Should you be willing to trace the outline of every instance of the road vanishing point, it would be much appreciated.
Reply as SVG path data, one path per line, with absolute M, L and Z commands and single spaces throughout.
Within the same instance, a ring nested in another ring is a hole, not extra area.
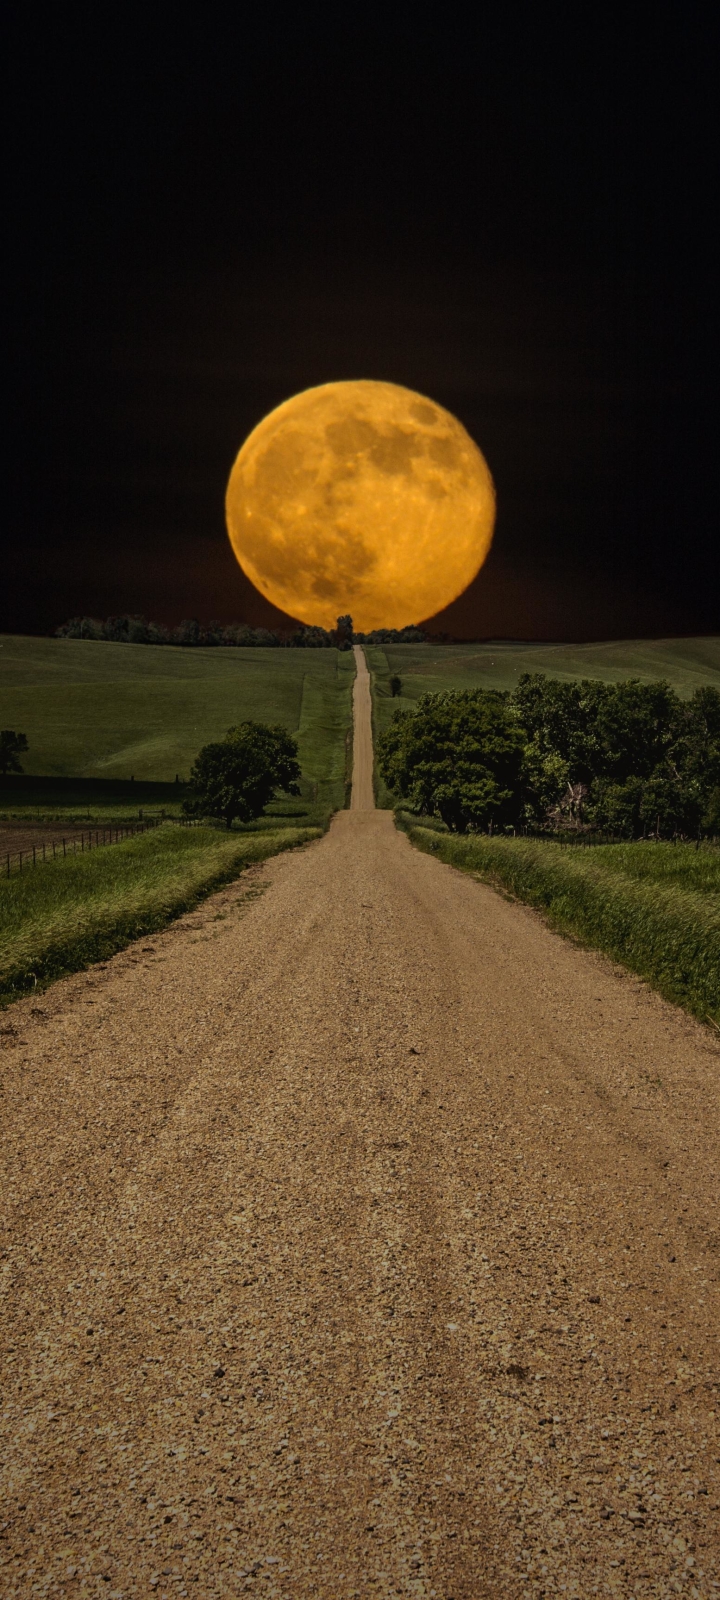
M 374 810 L 369 682 L 363 652 L 357 649 L 353 801 L 318 842 L 255 867 L 159 935 L 14 1007 L 2 1017 L 3 1407 L 0 1593 L 4 1596 L 212 1597 L 250 1595 L 306 1600 L 375 1596 L 473 1600 L 555 1596 L 711 1596 L 719 1594 L 718 1190 L 720 1039 L 617 967 L 553 934 L 536 913 L 413 848 L 388 812 Z

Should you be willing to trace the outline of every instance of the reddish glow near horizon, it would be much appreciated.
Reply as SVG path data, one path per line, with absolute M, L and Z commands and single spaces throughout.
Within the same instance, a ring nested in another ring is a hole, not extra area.
M 415 392 L 387 383 L 357 380 L 311 388 L 285 402 L 263 420 L 244 443 L 231 471 L 226 500 L 228 532 L 236 558 L 257 589 L 272 603 L 305 623 L 333 627 L 339 614 L 350 613 L 358 630 L 401 626 L 430 617 L 457 597 L 477 574 L 491 546 L 495 516 L 495 492 L 487 462 L 467 432 L 449 412 Z

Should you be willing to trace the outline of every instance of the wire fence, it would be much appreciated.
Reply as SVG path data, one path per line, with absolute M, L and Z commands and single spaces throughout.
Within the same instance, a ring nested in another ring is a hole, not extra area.
M 5 853 L 5 875 L 8 879 L 13 872 L 19 873 L 34 869 L 39 865 L 53 860 L 83 853 L 119 842 L 160 826 L 160 819 L 147 818 L 136 823 L 82 830 L 79 834 L 38 842 L 19 851 Z

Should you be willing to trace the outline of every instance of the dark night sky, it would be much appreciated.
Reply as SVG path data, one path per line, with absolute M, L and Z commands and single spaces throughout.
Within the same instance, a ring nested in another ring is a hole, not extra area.
M 226 8 L 18 7 L 14 10 L 8 254 L 12 392 L 0 629 L 42 632 L 72 614 L 136 611 L 161 619 L 279 620 L 239 573 L 224 533 L 224 485 L 241 440 L 268 410 L 299 389 L 334 379 L 375 376 L 424 391 L 457 414 L 486 454 L 498 486 L 499 515 L 493 552 L 474 586 L 434 624 L 462 637 L 584 638 L 718 630 L 718 54 L 710 8 L 652 7 L 483 6 L 427 8 L 386 4 L 313 5 Z

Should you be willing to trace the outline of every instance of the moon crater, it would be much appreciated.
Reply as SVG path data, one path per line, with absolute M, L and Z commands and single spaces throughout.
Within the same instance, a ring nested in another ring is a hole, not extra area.
M 494 486 L 485 458 L 460 423 L 447 411 L 412 391 L 390 384 L 359 380 L 324 385 L 296 395 L 267 416 L 246 440 L 232 468 L 226 498 L 228 532 L 237 559 L 260 592 L 280 608 L 304 622 L 332 627 L 338 614 L 351 612 L 357 628 L 398 627 L 434 614 L 462 592 L 481 567 L 491 543 L 495 511 Z

